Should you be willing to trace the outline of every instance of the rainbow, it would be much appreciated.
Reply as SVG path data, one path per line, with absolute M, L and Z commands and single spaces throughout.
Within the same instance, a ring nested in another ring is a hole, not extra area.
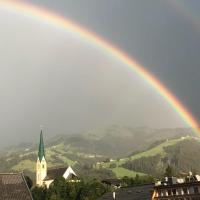
M 49 11 L 37 6 L 20 1 L 0 0 L 0 8 L 10 12 L 22 15 L 30 18 L 50 25 L 62 30 L 64 30 L 76 35 L 81 39 L 91 44 L 105 52 L 133 70 L 136 73 L 145 81 L 155 89 L 169 104 L 180 116 L 193 130 L 199 137 L 200 132 L 197 120 L 196 120 L 183 104 L 172 94 L 168 88 L 164 86 L 161 82 L 135 60 L 129 57 L 126 53 L 121 51 L 105 40 L 100 37 L 77 24 L 59 15 Z

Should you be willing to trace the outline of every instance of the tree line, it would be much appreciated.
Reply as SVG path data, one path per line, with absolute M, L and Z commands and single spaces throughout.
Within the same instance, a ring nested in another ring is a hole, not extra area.
M 34 200 L 95 200 L 100 197 L 105 193 L 109 191 L 109 188 L 108 188 L 99 181 L 95 179 L 86 183 L 83 179 L 79 182 L 71 182 L 67 181 L 62 177 L 55 179 L 48 189 L 45 186 L 41 187 L 34 186 L 31 191 Z

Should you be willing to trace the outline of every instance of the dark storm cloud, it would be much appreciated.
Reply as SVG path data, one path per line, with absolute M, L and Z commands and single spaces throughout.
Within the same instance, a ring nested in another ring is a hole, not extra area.
M 10 144 L 15 142 L 35 139 L 39 132 L 39 125 L 43 124 L 46 128 L 49 135 L 79 132 L 93 128 L 107 126 L 114 124 L 137 126 L 170 127 L 183 126 L 184 124 L 167 103 L 155 93 L 156 92 L 135 74 L 125 67 L 94 47 L 89 46 L 70 35 L 56 30 L 50 26 L 27 19 L 10 13 L 0 12 L 0 22 L 2 30 L 0 36 L 1 43 L 0 50 L 0 82 L 1 99 L 0 110 L 1 122 L 0 131 L 4 138 L 4 143 Z M 92 30 L 126 51 L 132 56 L 136 58 L 151 71 L 164 83 L 199 117 L 200 111 L 197 106 L 199 95 L 197 91 L 199 75 L 199 60 L 198 51 L 200 47 L 199 40 L 199 32 L 184 21 L 181 16 L 162 1 L 131 1 L 106 0 L 96 1 L 92 0 L 72 1 L 57 1 L 43 0 L 42 5 L 50 9 L 54 10 Z M 34 0 L 33 3 L 41 4 L 41 1 Z
M 123 49 L 138 60 L 159 78 L 162 82 L 168 86 L 171 90 L 192 112 L 198 118 L 200 118 L 200 112 L 199 103 L 200 95 L 199 91 L 200 68 L 200 58 L 199 54 L 200 50 L 200 30 L 187 20 L 183 13 L 178 12 L 170 1 L 152 0 L 127 0 L 123 1 L 119 0 L 79 0 L 75 2 L 70 0 L 66 1 L 58 0 L 59 1 L 43 0 L 42 5 L 51 9 L 57 11 L 103 36 L 108 40 Z M 186 2 L 186 6 L 191 10 L 200 10 L 200 2 L 197 0 L 191 0 Z M 34 3 L 41 4 L 41 1 L 33 0 Z

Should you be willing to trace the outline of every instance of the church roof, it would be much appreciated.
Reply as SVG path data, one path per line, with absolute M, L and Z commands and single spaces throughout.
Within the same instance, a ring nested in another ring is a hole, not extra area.
M 42 129 L 40 135 L 40 140 L 38 153 L 38 157 L 41 163 L 42 158 L 45 157 L 45 153 L 44 146 L 43 138 Z
M 64 167 L 60 168 L 48 169 L 47 174 L 47 175 L 44 180 L 45 181 L 49 180 L 53 180 L 59 177 L 62 177 L 66 171 L 68 167 Z
M 33 200 L 29 189 L 26 183 L 23 173 L 0 173 L 0 199 L 3 200 Z

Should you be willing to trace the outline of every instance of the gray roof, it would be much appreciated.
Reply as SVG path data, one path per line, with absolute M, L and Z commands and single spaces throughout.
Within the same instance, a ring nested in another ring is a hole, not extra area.
M 115 193 L 116 193 L 116 200 L 151 200 L 151 198 L 153 190 L 154 185 L 152 184 L 150 185 L 144 185 L 132 187 L 123 188 L 117 189 Z M 113 200 L 113 193 L 109 192 L 110 193 L 107 193 L 98 199 L 99 200 Z
M 26 183 L 23 173 L 0 173 L 0 200 L 33 200 L 29 189 Z
M 120 179 L 116 179 L 112 178 L 114 179 L 103 179 L 101 182 L 105 184 L 110 185 L 120 186 L 122 182 L 122 180 Z

